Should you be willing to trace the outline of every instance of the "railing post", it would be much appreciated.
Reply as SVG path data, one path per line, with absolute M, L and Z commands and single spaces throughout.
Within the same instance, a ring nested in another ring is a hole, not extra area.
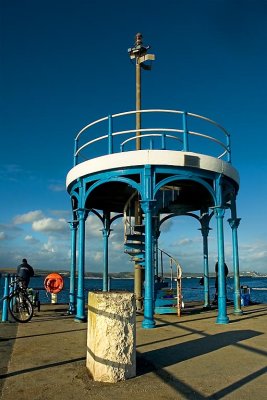
M 183 112 L 183 151 L 187 152 L 188 150 L 189 152 L 188 145 L 188 138 L 187 121 L 187 112 Z
M 78 140 L 76 137 L 74 144 L 74 166 L 75 166 L 77 165 L 78 157 L 76 154 L 78 149 Z
M 112 135 L 113 131 L 113 124 L 112 115 L 109 115 L 108 118 L 108 150 L 109 154 L 113 154 L 113 139 Z
M 227 135 L 227 151 L 228 149 L 227 156 L 227 160 L 230 164 L 231 162 L 231 148 L 230 135 Z
M 161 137 L 162 141 L 161 139 L 161 144 L 162 150 L 165 150 L 166 148 L 166 136 L 164 132 Z
M 8 320 L 8 301 L 6 298 L 4 301 L 3 299 L 2 317 L 2 322 L 7 322 Z M 9 294 L 9 274 L 6 274 L 4 278 L 4 297 L 7 297 Z

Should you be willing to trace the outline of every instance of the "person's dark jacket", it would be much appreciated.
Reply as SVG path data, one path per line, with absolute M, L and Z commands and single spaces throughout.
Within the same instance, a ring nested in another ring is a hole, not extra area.
M 23 261 L 17 268 L 17 276 L 23 280 L 26 287 L 28 287 L 29 281 L 30 281 L 30 277 L 34 276 L 34 271 L 32 267 L 26 262 L 28 261 Z

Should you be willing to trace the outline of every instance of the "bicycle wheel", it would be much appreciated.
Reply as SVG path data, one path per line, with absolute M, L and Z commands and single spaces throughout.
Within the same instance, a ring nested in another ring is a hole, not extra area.
M 9 298 L 8 303 L 8 305 L 10 313 L 15 320 L 22 323 L 26 323 L 26 322 L 30 321 L 33 315 L 33 306 L 29 299 L 22 293 L 18 293 L 14 292 Z

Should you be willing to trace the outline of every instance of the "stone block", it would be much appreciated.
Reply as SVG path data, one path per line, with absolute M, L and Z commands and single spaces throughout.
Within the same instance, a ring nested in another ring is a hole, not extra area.
M 109 382 L 113 383 L 131 378 L 136 375 L 136 328 L 135 299 L 134 294 L 129 292 L 89 292 L 88 299 L 88 322 L 87 345 L 87 358 L 86 365 L 90 374 L 95 381 Z

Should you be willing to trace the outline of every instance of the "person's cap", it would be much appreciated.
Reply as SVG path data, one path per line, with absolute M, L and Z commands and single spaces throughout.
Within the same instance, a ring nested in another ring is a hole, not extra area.
M 27 260 L 25 259 L 26 258 L 22 259 L 22 262 L 26 263 L 25 262 L 27 263 Z

